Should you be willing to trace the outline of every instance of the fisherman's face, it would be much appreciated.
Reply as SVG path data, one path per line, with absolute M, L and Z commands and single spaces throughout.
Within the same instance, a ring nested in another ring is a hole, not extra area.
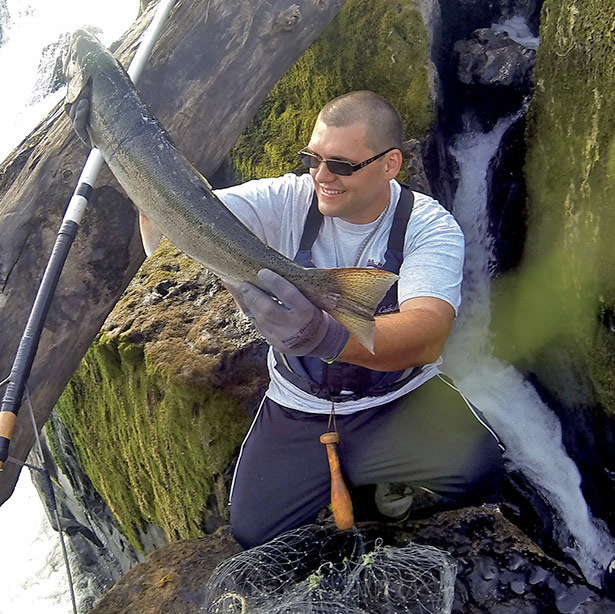
M 323 162 L 318 168 L 310 170 L 314 183 L 320 211 L 323 215 L 334 216 L 349 222 L 360 224 L 368 223 L 378 218 L 388 203 L 390 196 L 389 182 L 397 173 L 399 168 L 393 168 L 392 163 L 402 156 L 398 150 L 394 150 L 382 158 L 371 163 L 348 176 L 333 174 Z M 317 119 L 309 144 L 306 149 L 324 159 L 334 159 L 347 161 L 356 164 L 368 159 L 379 153 L 366 145 L 366 125 L 361 122 L 341 127 L 329 126 Z

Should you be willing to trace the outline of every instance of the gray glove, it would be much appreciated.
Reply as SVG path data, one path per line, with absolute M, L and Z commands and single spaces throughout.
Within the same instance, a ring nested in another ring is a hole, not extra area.
M 84 88 L 75 102 L 67 106 L 66 110 L 72 122 L 74 130 L 79 137 L 88 147 L 92 147 L 88 133 L 87 128 L 90 106 L 90 92 L 91 88 L 88 83 Z
M 268 269 L 261 269 L 257 275 L 261 287 L 267 290 L 270 294 L 248 282 L 243 282 L 238 286 L 239 294 L 238 300 L 244 312 L 255 321 L 257 327 L 270 344 L 281 353 L 294 356 L 313 356 L 328 362 L 335 360 L 345 347 L 349 337 L 348 331 L 330 315 L 314 305 L 290 282 L 283 277 Z

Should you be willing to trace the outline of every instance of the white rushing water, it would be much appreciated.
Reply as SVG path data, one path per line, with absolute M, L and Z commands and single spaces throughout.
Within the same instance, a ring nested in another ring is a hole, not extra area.
M 53 69 L 51 58 L 41 62 L 46 47 L 57 42 L 62 35 L 81 27 L 90 27 L 107 46 L 120 36 L 133 21 L 138 11 L 139 0 L 6 0 L 8 16 L 0 11 L 3 35 L 0 50 L 0 77 L 2 81 L 2 95 L 0 99 L 0 159 L 4 159 L 64 95 L 64 88 L 50 95 L 46 95 L 45 86 Z M 66 614 L 73 610 L 58 535 L 51 527 L 27 470 L 23 470 L 13 496 L 0 509 L 0 535 L 3 559 L 0 574 L 0 614 L 19 614 L 27 612 L 39 612 L 47 614 Z M 0 374 L 1 381 L 7 374 Z
M 536 49 L 539 47 L 540 39 L 532 34 L 526 21 L 522 16 L 515 16 L 500 23 L 491 24 L 493 29 L 507 33 L 509 37 L 529 49 Z
M 0 509 L 0 518 L 2 522 L 2 551 L 4 563 L 0 577 L 0 592 L 2 596 L 0 603 L 0 614 L 10 614 L 32 612 L 43 612 L 47 614 L 67 614 L 71 609 L 71 599 L 58 534 L 52 528 L 44 512 L 40 499 L 27 470 L 22 473 L 17 489 L 14 494 Z
M 487 170 L 505 132 L 520 115 L 501 119 L 491 131 L 483 134 L 468 130 L 458 136 L 451 152 L 458 163 L 460 180 L 453 204 L 454 213 L 466 236 L 466 260 L 464 272 L 463 304 L 445 353 L 445 371 L 455 379 L 458 386 L 483 412 L 507 447 L 506 460 L 526 476 L 555 510 L 557 518 L 554 524 L 566 527 L 562 534 L 554 536 L 560 547 L 574 559 L 590 582 L 599 586 L 602 572 L 615 552 L 615 543 L 604 523 L 592 517 L 581 490 L 581 477 L 577 467 L 565 450 L 562 440 L 561 424 L 552 410 L 543 403 L 536 391 L 514 367 L 493 357 L 489 332 L 491 308 L 490 281 L 490 264 L 493 260 L 493 240 L 488 231 L 487 192 Z M 517 18 L 505 22 L 507 28 L 523 25 L 523 21 Z M 518 38 L 528 37 L 527 25 Z
M 3 35 L 0 50 L 0 77 L 2 81 L 2 95 L 0 99 L 0 160 L 4 158 L 64 95 L 64 88 L 51 95 L 46 95 L 44 89 L 46 81 L 38 70 L 40 66 L 50 76 L 53 69 L 51 57 L 44 58 L 46 48 L 58 42 L 60 37 L 81 27 L 91 28 L 104 44 L 108 45 L 119 37 L 133 21 L 138 11 L 139 0 L 5 0 L 9 19 L 3 25 Z

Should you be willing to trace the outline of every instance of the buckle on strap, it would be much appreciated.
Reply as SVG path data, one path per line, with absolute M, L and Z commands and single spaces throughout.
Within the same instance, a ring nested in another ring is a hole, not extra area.
M 274 350 L 274 356 L 276 360 L 275 369 L 288 381 L 301 390 L 315 397 L 339 403 L 357 400 L 367 397 L 378 397 L 400 389 L 411 380 L 422 372 L 422 367 L 414 367 L 403 371 L 395 381 L 379 386 L 368 386 L 361 390 L 332 390 L 328 385 L 304 378 L 294 371 L 286 356 Z

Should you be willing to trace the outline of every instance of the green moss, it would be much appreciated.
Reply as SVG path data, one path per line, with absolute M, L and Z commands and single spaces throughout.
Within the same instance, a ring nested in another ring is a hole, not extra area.
M 243 180 L 280 174 L 300 169 L 296 154 L 309 140 L 317 114 L 324 104 L 333 98 L 349 91 L 367 89 L 380 93 L 398 108 L 405 122 L 405 137 L 422 140 L 426 137 L 434 121 L 433 95 L 429 72 L 429 36 L 420 12 L 412 1 L 375 0 L 371 2 L 348 0 L 335 19 L 273 89 L 230 154 L 232 164 L 239 178 Z
M 135 546 L 139 547 L 137 532 L 151 522 L 163 528 L 169 540 L 202 535 L 203 512 L 214 487 L 214 477 L 222 473 L 229 465 L 247 426 L 247 415 L 220 391 L 214 391 L 172 382 L 159 368 L 149 369 L 141 348 L 125 343 L 115 344 L 102 335 L 88 352 L 58 403 L 58 412 L 70 432 L 79 454 L 79 461 L 95 487 L 109 505 L 124 532 Z
M 531 104 L 528 125 L 528 152 L 526 170 L 530 209 L 525 258 L 520 273 L 502 283 L 499 321 L 502 352 L 517 359 L 539 354 L 564 344 L 573 344 L 605 406 L 615 411 L 612 392 L 606 392 L 613 383 L 613 333 L 601 324 L 600 314 L 615 305 L 615 278 L 613 274 L 615 223 L 615 106 L 612 101 L 615 88 L 615 11 L 611 2 L 603 0 L 593 2 L 546 0 L 542 11 L 541 40 L 535 72 L 536 92 Z

